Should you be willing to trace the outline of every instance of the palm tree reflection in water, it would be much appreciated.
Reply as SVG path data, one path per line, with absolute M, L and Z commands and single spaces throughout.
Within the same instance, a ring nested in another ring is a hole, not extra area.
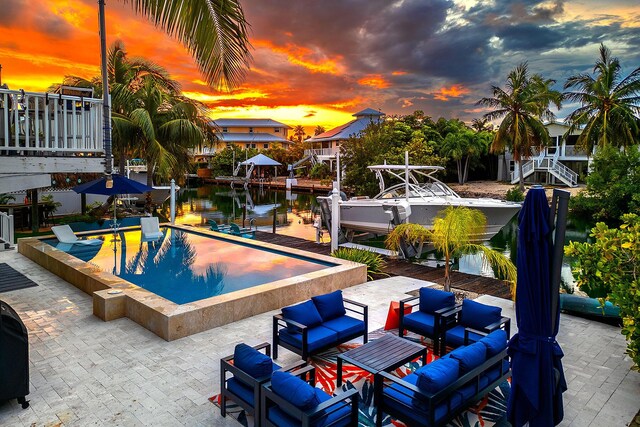
M 138 252 L 128 262 L 126 254 L 126 239 L 122 236 L 121 245 L 114 244 L 114 274 L 139 286 L 179 304 L 218 295 L 223 291 L 225 285 L 224 280 L 227 275 L 227 266 L 222 263 L 213 263 L 207 266 L 203 274 L 196 273 L 193 268 L 197 253 L 186 233 L 178 230 L 165 228 L 163 237 L 155 241 L 141 241 Z M 117 246 L 121 247 L 120 263 L 116 264 Z

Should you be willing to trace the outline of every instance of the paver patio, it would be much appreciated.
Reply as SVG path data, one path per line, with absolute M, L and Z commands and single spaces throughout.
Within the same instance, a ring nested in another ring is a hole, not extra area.
M 0 299 L 6 301 L 20 314 L 30 333 L 30 407 L 23 411 L 15 400 L 0 403 L 0 426 L 114 425 L 127 426 L 150 425 L 158 426 L 239 425 L 235 420 L 221 418 L 219 410 L 206 399 L 219 391 L 219 359 L 232 353 L 235 345 L 241 342 L 252 344 L 270 340 L 272 311 L 168 343 L 127 318 L 105 323 L 92 315 L 92 298 L 16 252 L 0 252 L 0 262 L 6 262 L 36 282 L 40 286 L 0 294 Z M 640 409 L 640 374 L 630 371 L 631 361 L 624 355 L 625 341 L 618 328 L 562 314 L 559 339 L 565 353 L 563 361 L 569 389 L 565 394 L 565 420 L 561 426 L 625 426 Z M 370 331 L 384 326 L 390 301 L 406 297 L 406 293 L 428 283 L 403 277 L 394 277 L 352 287 L 344 291 L 346 297 L 368 304 L 370 308 Z M 511 301 L 483 295 L 478 301 L 502 306 L 505 315 L 515 318 Z M 297 360 L 296 355 L 281 348 L 280 362 L 285 364 Z

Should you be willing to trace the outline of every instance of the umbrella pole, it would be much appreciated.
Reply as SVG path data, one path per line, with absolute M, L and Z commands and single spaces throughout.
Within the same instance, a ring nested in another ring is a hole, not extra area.
M 555 227 L 551 258 L 551 291 L 552 299 L 551 303 L 552 323 L 552 331 L 556 330 L 557 313 L 559 308 L 559 293 L 564 246 L 568 208 L 570 193 L 565 191 L 554 189 L 550 214 L 550 224 L 554 226 L 554 215 L 555 217 Z

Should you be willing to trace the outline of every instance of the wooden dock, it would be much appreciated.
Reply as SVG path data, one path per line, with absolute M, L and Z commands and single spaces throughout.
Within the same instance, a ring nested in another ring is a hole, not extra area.
M 485 294 L 507 299 L 511 299 L 511 293 L 508 285 L 499 280 L 492 278 L 453 271 L 451 279 L 452 287 L 462 290 L 479 294 Z M 387 263 L 385 271 L 392 276 L 404 276 L 442 284 L 444 280 L 444 269 L 420 265 L 401 260 L 384 257 Z M 325 255 L 330 255 L 330 244 L 318 244 L 314 242 L 294 237 L 258 231 L 255 238 L 260 241 Z

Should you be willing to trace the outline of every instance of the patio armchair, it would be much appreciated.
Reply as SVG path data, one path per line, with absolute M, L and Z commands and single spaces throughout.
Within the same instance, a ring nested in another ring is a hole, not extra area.
M 244 228 L 246 227 L 241 228 L 236 224 L 231 222 L 230 227 L 230 234 L 246 238 L 254 238 L 255 236 L 255 231 L 250 228 Z
M 448 312 L 458 307 L 455 302 L 454 294 L 450 292 L 446 292 L 428 287 L 424 287 L 419 290 L 419 295 L 405 299 L 400 301 L 399 318 L 399 336 L 403 338 L 405 329 L 431 339 L 433 341 L 434 353 L 439 355 L 445 350 L 442 346 L 442 336 L 444 332 L 443 323 L 443 315 Z M 407 304 L 416 300 L 419 300 L 419 304 L 414 304 L 408 309 Z M 405 315 L 405 309 L 412 311 Z
M 229 225 L 222 224 L 218 224 L 215 220 L 211 219 L 209 220 L 208 221 L 210 226 L 210 230 L 213 231 L 224 233 L 228 233 L 230 229 Z
M 253 414 L 256 426 L 260 426 L 260 412 L 259 407 L 262 384 L 270 380 L 273 372 L 279 370 L 291 371 L 305 366 L 305 361 L 300 361 L 284 368 L 274 363 L 270 357 L 271 344 L 263 343 L 252 347 L 245 344 L 238 344 L 234 350 L 234 354 L 221 359 L 220 364 L 220 383 L 221 393 L 220 402 L 221 416 L 226 417 L 226 403 L 229 399 L 234 401 L 249 414 Z M 301 370 L 298 375 L 306 374 L 309 370 Z
M 478 341 L 484 336 L 498 329 L 503 329 L 506 333 L 508 339 L 510 335 L 510 318 L 502 316 L 500 307 L 492 306 L 484 304 L 471 300 L 465 299 L 460 306 L 442 315 L 443 328 L 446 332 L 443 334 L 441 346 L 442 351 L 446 353 L 446 346 L 459 347 L 469 343 Z
M 276 371 L 273 375 L 270 382 L 264 383 L 261 398 L 261 425 L 268 427 L 299 426 L 304 427 L 345 427 L 358 425 L 358 391 L 354 388 L 333 397 L 327 393 L 315 387 L 315 375 L 311 375 L 311 380 L 305 381 L 291 373 Z
M 338 290 L 328 294 L 313 297 L 312 299 L 296 305 L 283 308 L 281 313 L 273 316 L 273 351 L 274 359 L 278 358 L 278 345 L 286 348 L 300 355 L 304 361 L 311 355 L 361 336 L 366 344 L 368 340 L 368 306 L 342 297 L 342 291 Z

